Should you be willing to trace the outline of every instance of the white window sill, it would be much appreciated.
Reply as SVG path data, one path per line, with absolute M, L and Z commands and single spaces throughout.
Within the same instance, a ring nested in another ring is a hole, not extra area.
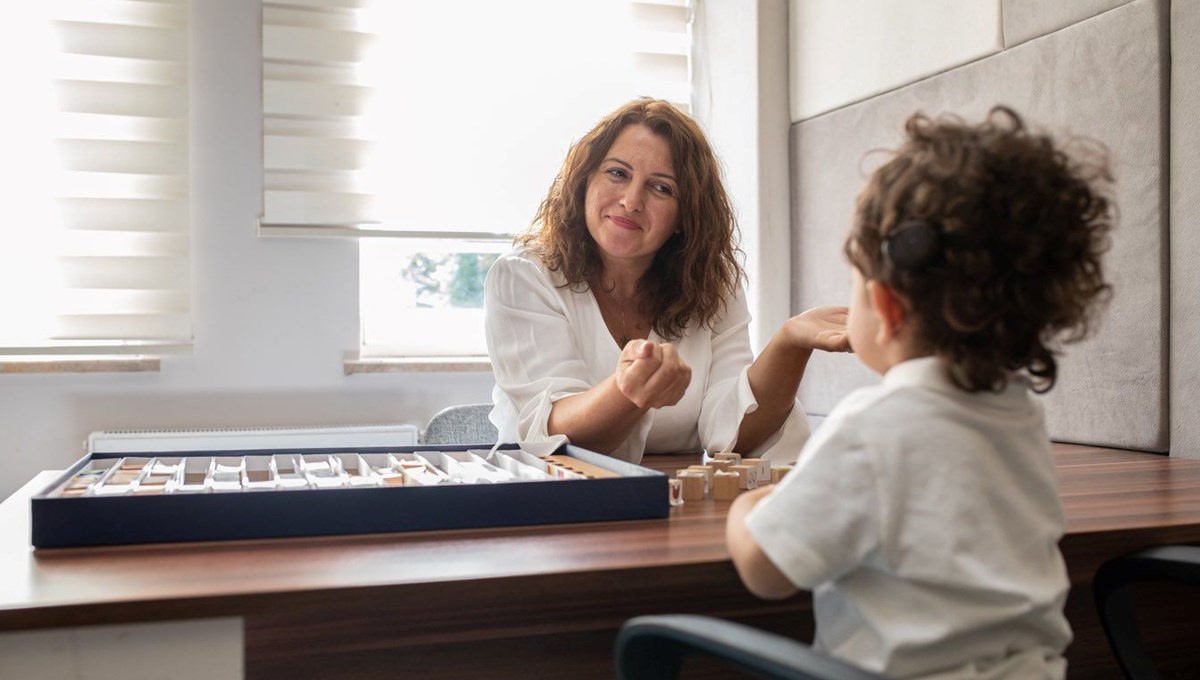
M 127 372 L 158 372 L 162 369 L 160 357 L 99 357 L 71 358 L 48 356 L 39 356 L 30 358 L 0 357 L 0 374 L 59 373 L 104 373 Z
M 366 373 L 417 372 L 492 372 L 489 358 L 485 356 L 461 356 L 461 357 L 363 357 L 348 358 L 344 362 L 344 373 L 348 375 Z

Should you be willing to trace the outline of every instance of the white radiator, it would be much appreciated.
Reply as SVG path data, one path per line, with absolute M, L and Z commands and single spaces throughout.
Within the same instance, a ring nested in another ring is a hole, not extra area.
M 363 425 L 351 426 L 280 427 L 148 431 L 100 431 L 89 434 L 86 444 L 88 453 L 134 453 L 194 451 L 235 451 L 303 448 L 356 448 L 394 446 L 412 446 L 418 443 L 418 429 L 412 425 Z

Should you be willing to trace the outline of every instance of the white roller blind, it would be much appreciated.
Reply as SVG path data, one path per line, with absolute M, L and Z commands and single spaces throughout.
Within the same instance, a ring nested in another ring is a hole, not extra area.
M 0 28 L 0 53 L 6 94 L 0 140 L 4 153 L 0 186 L 4 199 L 0 227 L 0 354 L 94 354 L 154 352 L 182 349 L 191 344 L 190 267 L 188 240 L 187 0 L 41 0 L 6 3 Z
M 404 0 L 267 0 L 263 5 L 264 233 L 431 236 L 449 238 L 509 234 L 525 228 L 559 167 L 567 147 L 606 113 L 638 95 L 671 99 L 686 110 L 690 102 L 690 2 L 686 0 L 461 0 L 454 2 Z

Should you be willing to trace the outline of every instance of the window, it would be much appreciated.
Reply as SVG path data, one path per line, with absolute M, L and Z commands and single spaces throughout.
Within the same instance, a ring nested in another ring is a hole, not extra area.
M 481 291 L 488 266 L 530 222 L 570 144 L 610 110 L 639 95 L 661 97 L 690 108 L 690 0 L 531 0 L 436 2 L 402 2 L 359 0 L 291 0 L 264 3 L 264 212 L 260 228 L 264 235 L 348 235 L 360 238 L 360 287 L 363 355 L 484 355 Z
M 7 3 L 0 27 L 0 53 L 7 95 L 0 141 L 5 157 L 0 177 L 5 209 L 0 231 L 0 356 L 9 355 L 92 355 L 158 353 L 187 348 L 191 343 L 188 191 L 187 7 L 185 0 L 62 0 Z

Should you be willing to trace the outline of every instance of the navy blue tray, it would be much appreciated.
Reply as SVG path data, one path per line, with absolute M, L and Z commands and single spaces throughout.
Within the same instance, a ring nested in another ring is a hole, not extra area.
M 376 533 L 656 518 L 669 515 L 668 480 L 665 474 L 566 444 L 555 451 L 618 473 L 620 477 L 564 481 L 519 481 L 493 484 L 280 490 L 265 492 L 179 494 L 136 496 L 93 496 L 69 498 L 46 496 L 94 459 L 160 455 L 153 452 L 96 454 L 81 459 L 52 484 L 31 499 L 32 545 L 43 548 Z M 343 447 L 335 449 L 173 452 L 161 454 L 173 457 L 281 453 L 331 453 L 348 451 Z M 354 449 L 363 453 L 486 450 L 492 445 L 381 447 Z M 519 448 L 514 444 L 505 444 L 500 449 Z

